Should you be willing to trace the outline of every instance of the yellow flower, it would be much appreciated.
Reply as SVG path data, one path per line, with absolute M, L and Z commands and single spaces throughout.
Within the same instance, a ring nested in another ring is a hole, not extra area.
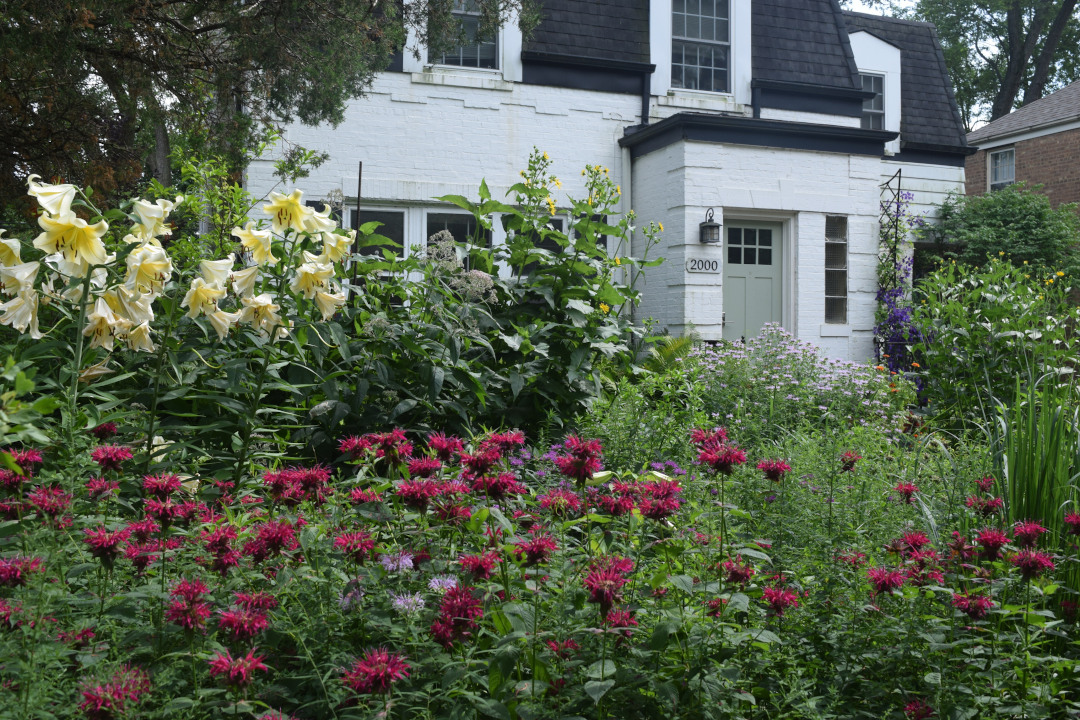
M 616 194 L 621 195 L 621 185 L 617 185 L 616 188 Z
M 279 259 L 272 255 L 272 237 L 269 231 L 256 229 L 253 222 L 249 221 L 243 229 L 237 227 L 232 230 L 231 234 L 239 239 L 242 247 L 250 252 L 255 263 L 260 266 L 266 264 L 275 265 Z
M 1023 265 L 1028 265 L 1028 261 L 1024 260 L 1026 261 L 1023 261 Z
M 1004 256 L 1005 254 L 1005 252 L 1003 251 L 999 251 L 999 256 Z
M 1062 271 L 1058 271 L 1055 273 L 1057 277 L 1064 277 L 1065 273 Z
M 87 315 L 87 324 L 81 333 L 85 336 L 91 338 L 89 348 L 102 347 L 108 351 L 113 350 L 113 341 L 115 336 L 123 333 L 127 329 L 123 320 L 114 313 L 104 298 L 98 297 L 95 301 L 92 311 Z
M 213 284 L 209 284 L 202 278 L 194 278 L 189 289 L 180 306 L 190 308 L 186 316 L 192 319 L 203 313 L 208 313 L 217 309 L 216 304 L 225 294 L 224 288 Z
M 334 233 L 322 233 L 323 249 L 322 257 L 326 261 L 331 263 L 340 262 L 348 256 L 353 241 L 355 237 L 355 229 L 348 235 L 341 235 Z
M 133 209 L 138 219 L 138 224 L 132 228 L 132 233 L 145 240 L 153 239 L 160 235 L 171 235 L 171 229 L 164 223 L 176 205 L 183 201 L 183 196 L 177 196 L 175 202 L 164 199 L 158 199 L 154 204 L 141 199 L 134 200 Z
M 128 255 L 126 260 L 128 272 L 125 284 L 129 289 L 143 292 L 156 294 L 161 292 L 171 276 L 173 269 L 172 262 L 165 250 L 159 246 L 145 244 L 135 249 Z
M 328 286 L 328 282 L 334 275 L 333 265 L 309 261 L 301 264 L 297 269 L 294 277 L 289 287 L 294 294 L 301 295 L 306 299 L 313 299 L 317 290 L 324 289 Z
M 12 299 L 0 305 L 0 325 L 10 326 L 20 332 L 25 332 L 29 329 L 30 337 L 39 340 L 42 336 L 38 328 L 37 310 L 38 306 L 38 293 L 32 289 L 20 293 Z
M 200 261 L 200 271 L 203 278 L 207 284 L 221 287 L 225 287 L 231 274 L 235 259 L 234 255 L 231 253 L 223 259 L 215 260 L 204 260 Z
M 142 323 L 130 330 L 125 337 L 128 345 L 131 350 L 153 353 L 156 349 L 151 337 L 150 327 L 148 323 Z
M 337 228 L 337 222 L 330 216 L 331 208 L 329 205 L 324 203 L 324 209 L 320 212 L 313 212 L 305 219 L 304 224 L 306 230 L 312 233 L 330 233 Z
M 252 295 L 259 270 L 258 266 L 254 266 L 240 271 L 236 271 L 232 273 L 232 287 L 233 291 L 237 296 L 242 298 Z
M 219 310 L 207 313 L 207 317 L 218 336 L 219 340 L 224 340 L 232 326 L 236 325 L 239 321 L 242 312 L 233 312 L 231 313 Z
M 22 262 L 20 257 L 21 245 L 20 241 L 15 238 L 6 238 L 0 237 L 0 265 L 9 266 L 20 264 Z M 6 231 L 0 228 L 0 236 L 2 236 Z
M 274 303 L 271 295 L 266 292 L 257 296 L 242 298 L 243 308 L 240 313 L 240 322 L 251 324 L 257 328 L 261 336 L 268 338 L 275 328 L 279 331 L 274 333 L 275 338 L 283 334 L 281 330 L 284 326 L 281 318 L 277 313 L 280 307 Z
M 556 213 L 556 205 L 551 197 L 546 197 L 546 201 L 550 213 L 553 217 Z
M 619 257 L 615 257 L 614 259 L 614 263 L 618 266 L 622 265 L 621 264 L 621 258 Z
M 545 161 L 549 161 L 551 159 L 550 158 L 547 152 L 544 152 L 543 154 L 543 158 Z
M 28 194 L 36 198 L 40 206 L 50 214 L 58 216 L 68 214 L 77 189 L 71 184 L 53 185 L 40 184 L 35 181 L 41 177 L 33 173 L 27 180 L 29 189 Z
M 320 290 L 315 293 L 315 302 L 322 314 L 322 319 L 326 321 L 332 318 L 338 308 L 344 305 L 346 301 L 346 297 L 345 292 L 331 293 Z
M 40 266 L 39 262 L 31 262 L 12 266 L 0 268 L 0 284 L 5 293 L 14 295 L 33 290 L 36 276 Z
M 558 178 L 553 177 L 552 180 L 556 188 L 560 188 L 560 190 L 562 186 L 561 183 Z
M 108 259 L 102 237 L 108 229 L 108 224 L 103 220 L 91 226 L 70 212 L 56 217 L 46 214 L 39 216 L 38 222 L 43 231 L 33 242 L 34 247 L 47 253 L 60 255 L 73 276 L 83 277 L 91 265 L 102 265 L 107 263 Z
M 599 305 L 599 309 L 605 314 L 609 313 L 610 309 L 610 306 L 605 303 L 601 302 Z
M 154 297 L 149 294 L 144 294 L 131 290 L 124 286 L 118 286 L 102 295 L 111 309 L 122 319 L 127 321 L 132 325 L 137 325 L 152 322 L 155 316 L 152 307 Z
M 272 217 L 273 231 L 281 233 L 290 228 L 297 232 L 305 232 L 305 223 L 313 211 L 301 202 L 302 191 L 294 190 L 290 195 L 286 196 L 280 193 L 274 192 L 270 193 L 271 202 L 263 206 L 263 211 Z

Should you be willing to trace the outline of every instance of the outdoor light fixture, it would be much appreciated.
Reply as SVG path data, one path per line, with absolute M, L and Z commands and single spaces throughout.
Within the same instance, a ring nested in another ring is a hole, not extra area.
M 706 215 L 706 220 L 699 224 L 700 243 L 705 244 L 718 244 L 720 241 L 720 224 L 714 221 L 714 212 L 713 208 L 709 208 Z

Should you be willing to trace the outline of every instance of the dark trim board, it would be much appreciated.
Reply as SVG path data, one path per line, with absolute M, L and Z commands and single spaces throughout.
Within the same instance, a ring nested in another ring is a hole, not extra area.
M 742 145 L 872 156 L 879 157 L 884 155 L 884 144 L 899 135 L 894 132 L 739 117 L 706 115 L 695 113 L 680 113 L 653 125 L 628 128 L 627 133 L 619 142 L 622 147 L 630 147 L 632 158 L 637 158 L 680 141 L 687 141 Z
M 939 165 L 953 167 L 964 167 L 968 153 L 956 152 L 951 153 L 920 150 L 912 150 L 902 149 L 900 153 L 881 158 L 886 161 L 905 162 L 909 163 Z
M 522 83 L 574 89 L 636 95 L 641 93 L 642 77 L 650 75 L 655 69 L 656 65 L 589 57 L 524 51 L 522 55 L 523 71 Z
M 834 115 L 846 117 L 862 117 L 862 99 L 853 100 L 826 96 L 813 93 L 803 93 L 796 91 L 782 91 L 764 88 L 760 88 L 759 105 L 763 108 Z

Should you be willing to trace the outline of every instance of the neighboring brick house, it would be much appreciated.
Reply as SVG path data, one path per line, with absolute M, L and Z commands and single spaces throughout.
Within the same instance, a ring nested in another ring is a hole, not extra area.
M 1080 82 L 1076 82 L 1058 91 L 1026 105 L 968 134 L 967 140 L 970 145 L 978 147 L 978 152 L 968 158 L 966 166 L 966 194 L 976 195 L 1016 182 L 1043 185 L 1042 192 L 1047 195 L 1054 206 L 1070 202 L 1080 202 Z
M 475 42 L 435 59 L 411 37 L 404 53 L 375 82 L 365 98 L 353 102 L 339 128 L 289 126 L 286 140 L 331 153 L 331 159 L 302 184 L 312 199 L 343 194 L 345 225 L 379 219 L 384 234 L 418 247 L 437 229 L 468 230 L 468 216 L 431 198 L 449 194 L 473 196 L 482 177 L 498 199 L 515 182 L 533 145 L 549 153 L 567 192 L 581 198 L 580 168 L 584 163 L 605 165 L 623 189 L 623 211 L 633 207 L 642 221 L 660 221 L 666 227 L 658 254 L 667 262 L 647 273 L 637 319 L 655 318 L 660 328 L 680 333 L 691 327 L 707 340 L 753 336 L 765 322 L 776 322 L 835 357 L 861 359 L 872 356 L 881 184 L 898 172 L 923 211 L 963 186 L 967 146 L 934 30 L 930 25 L 841 11 L 835 0 L 543 0 L 544 18 L 527 43 L 513 25 L 503 28 L 494 42 Z M 249 167 L 248 188 L 258 196 L 274 186 L 270 157 Z M 699 226 L 711 207 L 722 227 L 720 244 L 700 243 Z M 467 28 L 476 21 L 461 0 L 457 11 Z M 495 221 L 490 243 L 505 243 L 505 230 Z M 358 162 L 363 162 L 362 197 L 357 202 Z

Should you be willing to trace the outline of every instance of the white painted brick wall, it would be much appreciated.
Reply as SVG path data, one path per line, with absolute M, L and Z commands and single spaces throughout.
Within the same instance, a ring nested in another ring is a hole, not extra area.
M 722 274 L 689 274 L 684 267 L 689 256 L 722 260 L 723 248 L 700 245 L 697 228 L 711 206 L 718 217 L 776 220 L 786 224 L 785 326 L 797 336 L 821 346 L 827 354 L 854 360 L 871 357 L 876 271 L 879 185 L 901 167 L 904 189 L 915 193 L 915 209 L 925 213 L 951 190 L 963 188 L 963 169 L 906 163 L 861 156 L 715 144 L 680 142 L 641 157 L 634 163 L 632 181 L 618 142 L 627 126 L 638 122 L 639 97 L 469 79 L 456 84 L 453 77 L 386 73 L 378 76 L 368 97 L 354 102 L 339 128 L 289 126 L 285 139 L 330 154 L 330 160 L 298 185 L 314 200 L 336 190 L 351 198 L 356 195 L 357 161 L 363 161 L 363 204 L 437 207 L 433 197 L 456 193 L 476 200 L 479 182 L 484 177 L 497 200 L 518 179 L 533 146 L 549 152 L 564 192 L 580 198 L 585 194 L 580 170 L 586 163 L 610 167 L 612 180 L 631 190 L 639 226 L 655 220 L 665 225 L 662 241 L 650 254 L 667 258 L 661 267 L 649 269 L 638 285 L 644 295 L 636 319 L 654 318 L 660 328 L 679 334 L 691 325 L 707 339 L 720 338 L 723 307 Z M 849 218 L 849 323 L 840 327 L 824 325 L 824 216 L 834 214 Z M 270 157 L 253 163 L 248 171 L 248 188 L 259 197 L 275 188 Z M 422 241 L 422 211 L 414 209 L 407 218 L 408 243 Z M 676 108 L 654 102 L 654 113 L 669 114 Z

